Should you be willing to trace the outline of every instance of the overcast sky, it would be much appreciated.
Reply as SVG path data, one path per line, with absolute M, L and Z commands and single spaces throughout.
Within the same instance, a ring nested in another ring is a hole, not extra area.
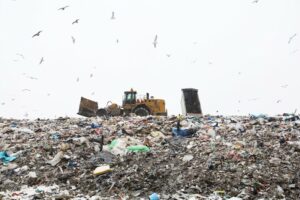
M 121 104 L 123 91 L 133 88 L 141 94 L 148 92 L 155 97 L 165 99 L 169 114 L 177 114 L 181 112 L 180 101 L 182 88 L 197 88 L 203 112 L 213 114 L 218 110 L 220 114 L 229 115 L 236 114 L 241 115 L 265 113 L 270 115 L 286 112 L 293 112 L 297 107 L 300 112 L 299 78 L 300 58 L 300 0 L 261 0 L 254 4 L 252 0 L 141 0 L 87 0 L 0 0 L 0 117 L 30 118 L 41 117 L 76 116 L 81 95 L 99 102 L 99 106 L 105 106 L 108 100 Z M 152 45 L 157 34 L 157 49 Z M 32 36 L 42 29 L 40 36 L 32 38 Z M 64 11 L 57 9 L 69 5 Z M 44 61 L 39 65 L 42 56 Z M 115 19 L 111 19 L 113 11 Z M 78 18 L 78 23 L 72 24 Z M 75 43 L 71 40 L 73 35 Z

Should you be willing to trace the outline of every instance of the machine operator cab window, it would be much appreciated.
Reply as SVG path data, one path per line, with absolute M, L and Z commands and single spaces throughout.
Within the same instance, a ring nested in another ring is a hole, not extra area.
M 136 102 L 136 92 L 132 91 L 128 92 L 125 92 L 123 99 L 123 105 L 126 104 L 135 104 Z

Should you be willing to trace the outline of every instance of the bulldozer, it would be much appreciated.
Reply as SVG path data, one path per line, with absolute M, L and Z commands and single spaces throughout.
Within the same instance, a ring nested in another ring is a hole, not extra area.
M 150 97 L 148 92 L 144 97 L 138 98 L 137 95 L 137 91 L 132 90 L 125 91 L 123 97 L 122 106 L 119 105 L 110 101 L 107 103 L 106 107 L 98 109 L 98 102 L 90 100 L 86 98 L 82 97 L 80 103 L 79 110 L 77 114 L 88 117 L 103 116 L 116 116 L 129 115 L 131 112 L 139 116 L 158 115 L 167 116 L 167 111 L 165 107 L 165 100 L 161 99 L 154 99 L 154 97 Z

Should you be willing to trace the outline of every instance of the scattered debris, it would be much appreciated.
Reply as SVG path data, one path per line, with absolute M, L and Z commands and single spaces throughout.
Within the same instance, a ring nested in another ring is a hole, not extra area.
M 299 195 L 300 145 L 300 115 L 286 113 L 278 116 L 257 115 L 241 116 L 204 116 L 198 117 L 192 116 L 182 117 L 180 129 L 187 130 L 192 129 L 195 133 L 189 137 L 172 137 L 172 129 L 177 129 L 177 116 L 141 116 L 82 118 L 68 118 L 27 120 L 7 119 L 0 118 L 0 148 L 2 152 L 7 152 L 10 157 L 17 158 L 12 161 L 0 165 L 0 196 L 4 199 L 48 199 L 52 198 L 61 199 L 176 199 L 229 199 L 233 200 L 248 199 L 298 199 Z

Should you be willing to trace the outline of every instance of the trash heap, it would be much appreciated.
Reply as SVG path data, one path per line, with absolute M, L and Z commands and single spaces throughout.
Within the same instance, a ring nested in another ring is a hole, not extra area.
M 245 199 L 300 199 L 300 117 L 291 113 L 271 117 L 263 115 L 255 116 L 221 116 L 187 117 L 182 120 L 180 130 L 177 130 L 177 120 L 176 116 L 162 117 L 149 116 L 145 117 L 80 118 L 60 118 L 52 120 L 30 120 L 0 119 L 0 199 L 103 199 L 173 199 L 177 200 L 186 199 L 194 200 L 201 199 L 219 200 L 226 199 L 236 200 Z

